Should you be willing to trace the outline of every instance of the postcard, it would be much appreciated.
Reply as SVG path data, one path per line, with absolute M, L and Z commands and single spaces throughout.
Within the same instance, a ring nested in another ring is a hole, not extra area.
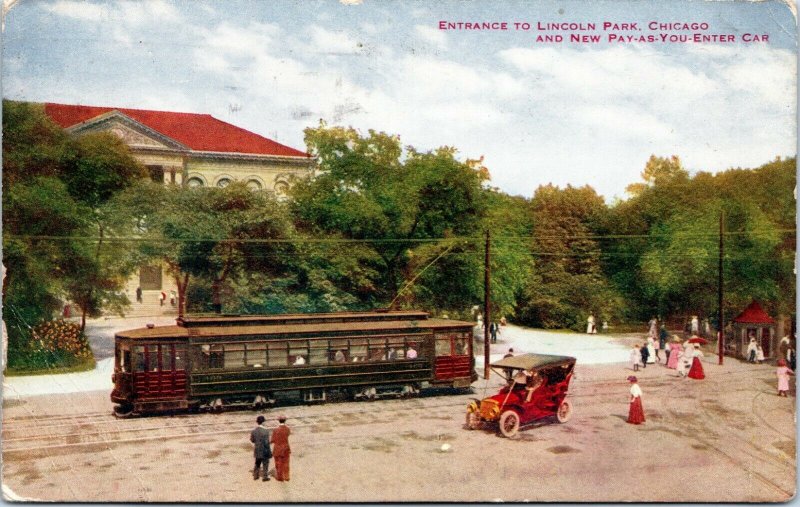
M 2 69 L 3 107 L 3 285 L 2 498 L 14 502 L 360 503 L 407 502 L 785 502 L 796 496 L 796 268 L 797 10 L 793 1 L 595 1 L 212 0 L 8 0 L 4 3 Z

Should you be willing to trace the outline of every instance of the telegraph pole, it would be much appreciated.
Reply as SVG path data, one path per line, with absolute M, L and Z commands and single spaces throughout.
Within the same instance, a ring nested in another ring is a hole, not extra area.
M 723 365 L 724 347 L 724 327 L 723 304 L 723 266 L 724 244 L 723 234 L 724 230 L 724 210 L 720 211 L 719 228 L 719 248 L 718 271 L 718 349 L 719 365 Z
M 488 379 L 490 375 L 490 325 L 491 321 L 490 300 L 490 233 L 488 228 L 485 233 L 485 253 L 484 286 L 484 364 L 484 378 Z

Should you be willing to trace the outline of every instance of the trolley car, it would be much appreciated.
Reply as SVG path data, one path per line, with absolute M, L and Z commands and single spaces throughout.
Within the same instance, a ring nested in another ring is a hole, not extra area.
M 472 348 L 472 323 L 445 319 L 434 319 L 419 311 L 241 316 L 182 317 L 172 326 L 149 327 L 119 332 L 115 336 L 115 363 L 111 398 L 118 416 L 171 412 L 179 410 L 217 409 L 232 405 L 262 407 L 287 399 L 322 401 L 330 399 L 372 399 L 383 396 L 413 395 L 428 387 L 468 388 L 477 379 Z

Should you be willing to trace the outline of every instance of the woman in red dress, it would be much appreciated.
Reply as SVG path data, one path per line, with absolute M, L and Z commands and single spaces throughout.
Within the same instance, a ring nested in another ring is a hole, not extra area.
M 637 377 L 633 376 L 629 376 L 627 379 L 631 384 L 630 395 L 631 393 L 629 414 L 627 422 L 633 424 L 640 424 L 646 422 L 641 399 L 642 392 L 640 386 L 639 388 Z
M 688 374 L 689 378 L 700 380 L 705 378 L 704 372 L 700 358 L 704 356 L 700 348 L 700 344 L 695 344 L 694 356 L 693 358 L 691 367 Z

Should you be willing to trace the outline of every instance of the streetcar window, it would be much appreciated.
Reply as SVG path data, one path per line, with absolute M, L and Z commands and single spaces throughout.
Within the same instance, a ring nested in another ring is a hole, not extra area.
M 148 367 L 149 371 L 158 371 L 158 348 L 155 344 L 148 347 Z
M 248 343 L 246 346 L 246 356 L 245 365 L 254 367 L 266 365 L 266 343 Z
M 457 338 L 455 341 L 455 345 L 454 349 L 455 355 L 468 355 L 468 348 L 466 342 L 463 338 Z
M 244 358 L 244 344 L 227 344 L 224 348 L 224 366 L 226 369 L 233 368 L 240 368 L 245 365 Z
M 435 343 L 435 352 L 436 356 L 444 356 L 451 355 L 451 344 L 450 337 L 446 335 L 438 335 L 437 333 Z
M 122 353 L 120 365 L 121 371 L 126 372 L 130 372 L 131 362 L 131 354 L 129 350 L 123 350 Z
M 174 355 L 175 363 L 175 370 L 185 370 L 186 364 L 186 358 L 185 360 L 186 351 L 185 347 L 181 346 L 175 346 L 175 357 Z
M 135 349 L 135 371 L 140 372 L 145 370 L 145 358 L 144 354 L 143 347 L 138 347 L 138 345 Z
M 369 338 L 369 354 L 368 356 L 370 361 L 387 360 L 386 340 L 382 338 Z
M 310 343 L 309 364 L 328 364 L 328 354 L 329 352 L 327 340 L 312 340 Z
M 367 339 L 351 339 L 350 342 L 350 362 L 359 362 L 367 360 Z
M 170 371 L 172 368 L 172 345 L 164 345 L 160 347 L 162 355 L 162 363 L 161 371 Z
M 308 364 L 309 353 L 308 344 L 306 341 L 299 341 L 297 342 L 290 342 L 289 356 L 293 365 L 301 365 Z
M 223 346 L 220 344 L 209 345 L 208 367 L 211 369 L 216 369 L 223 368 L 223 361 L 224 353 Z
M 389 359 L 401 359 L 405 358 L 405 350 L 404 341 L 403 337 L 393 337 L 388 339 L 389 355 Z
M 418 342 L 409 340 L 406 344 L 407 348 L 405 352 L 405 357 L 408 359 L 416 359 L 422 357 L 422 351 Z
M 350 362 L 351 358 L 348 341 L 347 339 L 334 339 L 330 341 L 330 348 L 328 352 L 328 360 L 333 363 Z
M 277 366 L 288 366 L 287 344 L 284 340 L 279 342 L 268 342 L 268 365 L 272 367 Z

